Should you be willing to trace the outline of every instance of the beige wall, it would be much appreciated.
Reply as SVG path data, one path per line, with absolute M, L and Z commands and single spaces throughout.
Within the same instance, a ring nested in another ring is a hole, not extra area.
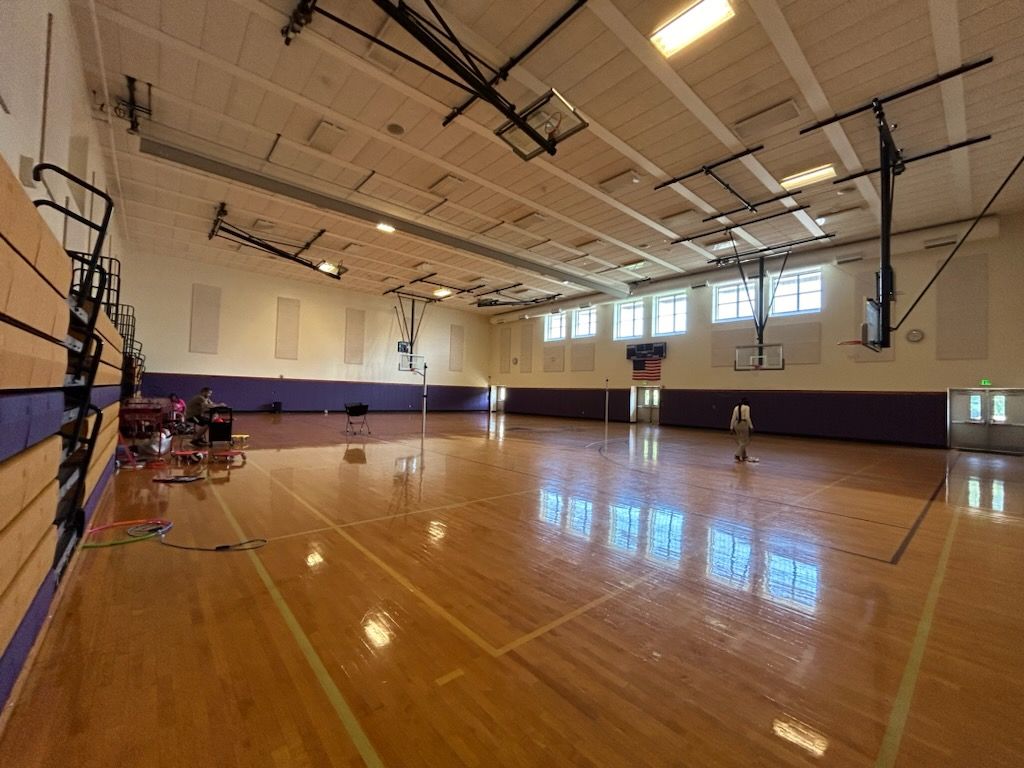
M 346 380 L 408 383 L 419 379 L 407 372 L 398 372 L 396 343 L 402 336 L 394 311 L 395 299 L 352 292 L 325 277 L 323 287 L 311 283 L 249 273 L 242 270 L 205 265 L 200 262 L 135 254 L 123 278 L 122 299 L 136 307 L 136 336 L 143 342 L 147 371 L 299 379 Z M 415 351 L 426 356 L 430 384 L 486 385 L 489 333 L 487 319 L 435 303 L 427 308 Z M 193 282 L 221 288 L 217 354 L 189 352 L 189 340 Z M 278 296 L 300 300 L 298 359 L 276 359 L 275 353 Z M 361 365 L 345 363 L 346 309 L 365 310 L 364 361 Z M 449 371 L 451 325 L 464 326 L 465 350 L 462 371 Z
M 820 322 L 819 363 L 788 365 L 784 371 L 739 372 L 712 365 L 712 333 L 724 329 L 750 328 L 753 337 L 752 322 L 711 324 L 712 288 L 688 289 L 688 332 L 683 335 L 616 342 L 612 340 L 612 304 L 599 305 L 594 372 L 571 372 L 570 341 L 565 342 L 565 372 L 544 372 L 544 353 L 553 346 L 543 341 L 542 318 L 492 326 L 490 370 L 494 384 L 516 387 L 603 387 L 606 376 L 612 388 L 631 385 L 631 367 L 625 356 L 626 343 L 667 341 L 662 384 L 666 388 L 897 391 L 943 390 L 950 387 L 976 386 L 982 377 L 991 379 L 994 386 L 1024 386 L 1024 300 L 1020 297 L 1024 279 L 1024 214 L 1001 218 L 998 238 L 966 244 L 947 269 L 984 263 L 988 279 L 968 292 L 960 291 L 954 275 L 944 273 L 894 338 L 893 351 L 877 356 L 859 347 L 837 346 L 836 342 L 858 338 L 862 301 L 855 290 L 859 274 L 864 282 L 877 268 L 877 243 L 864 246 L 865 260 L 837 266 L 825 255 L 821 255 L 825 288 L 822 313 L 770 320 L 765 340 L 770 343 L 787 326 Z M 898 296 L 893 320 L 900 318 L 951 249 L 944 248 L 894 256 Z M 965 346 L 952 336 L 978 324 L 978 306 L 987 305 L 987 335 L 969 354 L 983 355 L 977 359 L 937 359 L 944 349 Z M 533 334 L 532 373 L 521 373 L 522 363 L 510 365 L 510 373 L 501 373 L 501 329 L 512 329 L 510 357 L 520 357 L 522 333 Z M 912 327 L 924 331 L 924 340 L 914 345 L 905 340 L 905 332 Z M 711 276 L 721 281 L 738 276 L 734 270 L 728 276 L 718 273 Z M 944 320 L 954 321 L 938 323 L 939 301 Z M 648 328 L 651 302 L 647 302 Z
M 0 5 L 0 47 L 4 66 L 0 74 L 0 94 L 7 111 L 0 107 L 0 154 L 17 174 L 23 156 L 33 163 L 46 161 L 68 169 L 103 189 L 114 190 L 113 180 L 106 178 L 99 133 L 108 131 L 100 113 L 94 112 L 85 83 L 70 3 L 65 0 L 4 0 Z M 49 197 L 62 205 L 68 199 L 73 210 L 89 215 L 90 203 L 86 196 L 82 206 L 59 175 L 47 174 L 43 183 L 28 187 L 26 191 L 34 199 Z M 89 235 L 84 227 L 71 223 L 65 235 L 63 217 L 48 208 L 40 211 L 64 246 L 82 250 L 90 248 Z M 118 256 L 122 239 L 115 213 L 115 225 L 112 231 L 113 248 L 104 252 Z M 49 57 L 47 53 L 48 17 L 52 17 Z M 115 119 L 115 130 L 123 131 L 128 124 Z M 95 211 L 97 218 L 101 210 L 97 201 Z

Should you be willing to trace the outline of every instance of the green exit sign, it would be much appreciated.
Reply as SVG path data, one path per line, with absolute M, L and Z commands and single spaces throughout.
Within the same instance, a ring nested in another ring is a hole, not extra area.
M 981 387 L 982 386 L 991 386 L 991 380 L 986 378 L 982 378 L 980 382 Z

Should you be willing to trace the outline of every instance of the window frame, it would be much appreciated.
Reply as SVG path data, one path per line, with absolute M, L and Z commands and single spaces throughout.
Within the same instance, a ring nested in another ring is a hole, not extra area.
M 573 311 L 572 324 L 572 338 L 592 338 L 597 336 L 597 307 L 591 306 L 592 307 L 580 308 Z M 592 318 L 590 325 L 591 329 L 589 333 L 581 333 L 578 331 L 579 325 L 579 318 L 582 313 L 588 313 Z
M 655 296 L 652 303 L 652 336 L 661 337 L 686 334 L 688 330 L 688 294 L 686 290 Z M 678 329 L 674 321 L 672 331 L 658 331 L 660 302 L 672 300 L 674 305 L 674 310 L 670 315 L 675 319 L 682 318 L 682 328 Z M 680 299 L 682 304 L 682 313 L 677 310 Z
M 753 319 L 756 306 L 756 291 L 749 291 L 742 280 L 717 284 L 713 286 L 712 301 L 712 323 L 728 323 L 744 321 Z M 737 293 L 737 299 L 733 303 L 737 310 L 737 315 L 733 317 L 719 317 L 719 296 L 720 292 L 727 289 L 735 289 Z M 750 314 L 739 314 L 739 308 L 745 304 L 749 306 Z
M 645 338 L 646 332 L 646 312 L 645 305 L 646 303 L 644 298 L 636 298 L 619 302 L 615 304 L 615 310 L 613 326 L 613 340 L 620 341 L 640 339 Z M 635 320 L 632 324 L 635 330 L 638 324 L 639 326 L 638 332 L 633 335 L 620 335 L 621 314 L 623 309 L 631 305 L 639 307 L 639 324 Z
M 567 328 L 566 317 L 566 313 L 564 312 L 553 312 L 544 316 L 544 342 L 554 342 L 566 340 L 566 332 Z M 557 317 L 560 321 L 560 335 L 556 336 L 552 334 L 552 323 Z
M 769 316 L 776 317 L 781 317 L 819 313 L 823 311 L 824 287 L 824 272 L 820 266 L 797 271 L 787 274 L 782 274 L 772 277 L 771 294 L 772 304 Z M 792 295 L 796 297 L 797 309 L 788 311 L 777 311 L 778 289 L 782 282 L 796 279 L 796 292 Z M 811 276 L 816 276 L 818 281 L 817 300 L 817 307 L 800 309 L 801 298 L 805 295 L 800 288 L 802 279 Z

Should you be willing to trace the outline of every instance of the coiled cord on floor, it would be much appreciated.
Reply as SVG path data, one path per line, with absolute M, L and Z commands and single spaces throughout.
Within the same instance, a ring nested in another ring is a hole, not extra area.
M 83 549 L 103 548 L 135 543 L 156 538 L 161 545 L 177 549 L 193 551 L 212 552 L 245 551 L 260 548 L 268 543 L 266 539 L 257 538 L 209 547 L 182 545 L 166 541 L 165 537 L 174 525 L 172 521 L 160 518 L 138 520 L 121 521 L 91 528 L 85 533 L 85 538 L 102 531 L 117 528 L 125 528 L 126 538 L 102 542 L 87 542 L 82 545 Z

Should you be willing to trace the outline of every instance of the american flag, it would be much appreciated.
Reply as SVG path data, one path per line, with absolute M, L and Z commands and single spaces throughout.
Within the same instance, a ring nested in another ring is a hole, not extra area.
M 657 381 L 661 379 L 661 370 L 662 358 L 649 358 L 645 359 L 633 358 L 633 367 L 632 380 Z

